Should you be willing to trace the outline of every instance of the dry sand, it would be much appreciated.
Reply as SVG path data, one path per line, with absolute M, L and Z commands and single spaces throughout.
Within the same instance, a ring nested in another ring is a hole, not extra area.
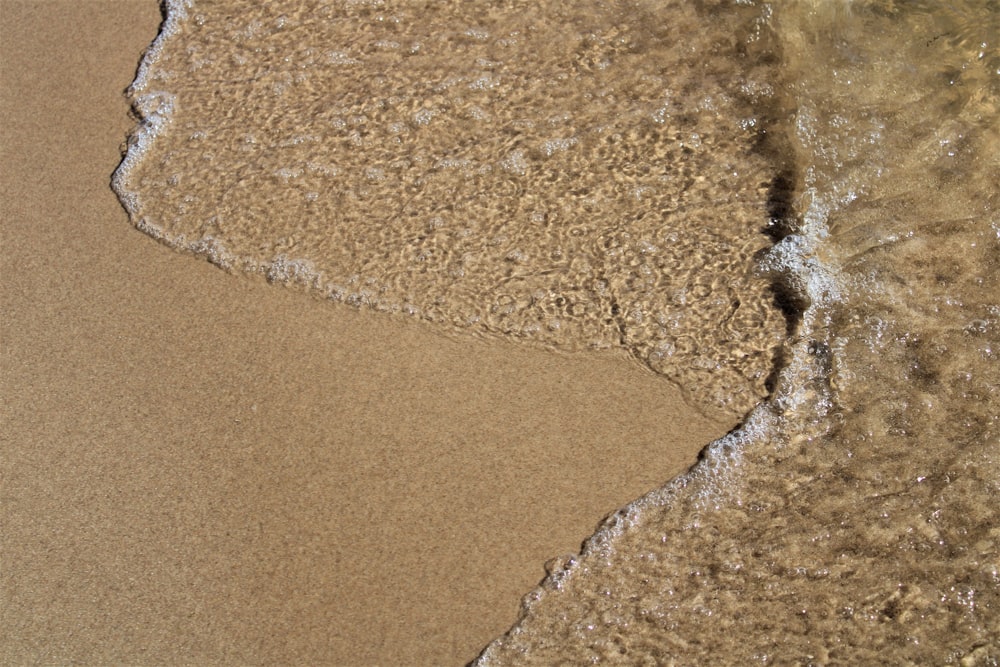
M 684 404 L 674 388 L 618 354 L 559 355 L 504 342 L 446 337 L 418 321 L 355 310 L 221 271 L 205 262 L 168 250 L 132 228 L 108 184 L 131 122 L 122 92 L 161 19 L 155 0 L 4 0 L 0 5 L 2 173 L 2 420 L 0 424 L 2 495 L 0 662 L 461 664 L 515 620 L 520 597 L 541 579 L 545 560 L 576 549 L 602 516 L 688 467 L 702 446 L 733 425 L 703 418 Z

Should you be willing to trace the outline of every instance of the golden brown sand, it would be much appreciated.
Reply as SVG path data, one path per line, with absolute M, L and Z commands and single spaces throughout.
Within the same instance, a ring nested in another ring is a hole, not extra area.
M 575 549 L 603 516 L 692 464 L 699 448 L 732 426 L 707 420 L 683 404 L 675 389 L 619 354 L 559 355 L 497 342 L 444 337 L 418 322 L 320 302 L 299 293 L 224 273 L 206 263 L 171 251 L 133 229 L 108 184 L 130 121 L 123 92 L 160 21 L 156 1 L 6 2 L 0 7 L 2 172 L 2 354 L 0 358 L 2 511 L 0 662 L 460 664 L 515 621 L 520 597 L 542 578 L 544 561 Z

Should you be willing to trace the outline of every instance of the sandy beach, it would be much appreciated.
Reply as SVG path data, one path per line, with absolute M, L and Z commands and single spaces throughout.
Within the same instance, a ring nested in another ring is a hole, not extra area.
M 734 425 L 705 418 L 684 404 L 677 390 L 621 353 L 557 354 L 496 340 L 448 337 L 421 321 L 358 310 L 222 271 L 202 260 L 170 250 L 135 230 L 108 185 L 132 122 L 123 93 L 161 20 L 156 0 L 4 1 L 0 6 L 2 174 L 2 346 L 0 359 L 2 507 L 0 663 L 464 664 L 516 620 L 520 598 L 543 577 L 546 560 L 576 550 L 603 516 L 689 467 L 702 447 Z

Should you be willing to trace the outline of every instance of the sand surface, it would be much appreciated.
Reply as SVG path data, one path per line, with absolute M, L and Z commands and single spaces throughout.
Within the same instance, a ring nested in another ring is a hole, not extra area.
M 462 664 L 516 619 L 520 597 L 542 578 L 544 561 L 576 549 L 602 516 L 688 467 L 701 447 L 733 425 L 699 417 L 670 385 L 619 354 L 559 355 L 499 341 L 446 337 L 423 323 L 321 302 L 300 293 L 233 275 L 158 244 L 132 228 L 108 183 L 131 123 L 123 93 L 161 20 L 156 1 L 4 1 L 0 6 L 2 291 L 0 367 L 2 508 L 0 662 Z

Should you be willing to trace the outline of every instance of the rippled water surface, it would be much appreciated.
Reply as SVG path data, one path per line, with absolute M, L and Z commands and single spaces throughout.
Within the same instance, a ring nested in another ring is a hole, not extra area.
M 268 2 L 169 2 L 165 30 L 148 55 L 131 93 L 143 121 L 114 184 L 136 224 L 152 236 L 225 267 L 304 287 L 321 297 L 422 317 L 451 330 L 517 338 L 569 350 L 622 346 L 653 371 L 683 386 L 697 406 L 748 415 L 741 429 L 708 447 L 693 471 L 614 514 L 577 555 L 552 562 L 546 582 L 526 596 L 522 620 L 483 652 L 481 664 L 578 664 L 603 660 L 627 664 L 997 664 L 1000 660 L 1000 417 L 1000 6 L 992 2 L 573 3 Z
M 698 387 L 696 401 L 740 416 L 767 393 L 766 381 L 786 326 L 763 275 L 753 270 L 753 255 L 771 243 L 763 231 L 774 168 L 755 150 L 773 87 L 728 33 L 744 31 L 760 12 L 750 9 L 727 16 L 726 33 L 700 31 L 705 16 L 680 3 L 666 13 L 660 3 L 635 3 L 626 8 L 574 3 L 470 2 L 424 6 L 414 3 L 230 2 L 175 5 L 177 36 L 165 39 L 135 86 L 139 107 L 161 130 L 121 184 L 140 227 L 176 246 L 204 254 L 220 266 L 264 274 L 273 281 L 300 283 L 331 299 L 424 317 L 443 326 L 524 339 L 568 350 L 623 346 L 644 364 L 685 387 Z

